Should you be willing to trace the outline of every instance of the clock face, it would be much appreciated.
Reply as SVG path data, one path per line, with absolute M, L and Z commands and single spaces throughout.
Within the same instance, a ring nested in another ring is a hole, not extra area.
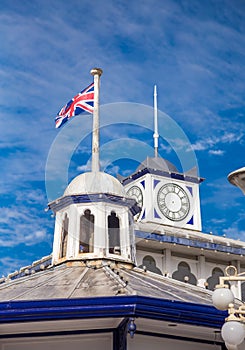
M 187 194 L 182 187 L 176 184 L 169 183 L 162 186 L 159 190 L 157 196 L 157 200 L 158 206 L 162 214 L 170 220 L 173 221 L 180 221 L 186 218 L 189 213 L 190 209 L 190 202 L 189 198 Z
M 133 186 L 130 188 L 129 189 L 126 194 L 131 198 L 136 200 L 136 201 L 138 205 L 138 206 L 142 208 L 143 204 L 143 194 L 141 190 L 138 186 Z M 137 219 L 140 215 L 140 214 L 139 212 L 137 215 Z

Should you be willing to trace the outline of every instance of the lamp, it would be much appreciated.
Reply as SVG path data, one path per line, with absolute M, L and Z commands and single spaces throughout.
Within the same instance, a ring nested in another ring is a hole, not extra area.
M 244 341 L 245 335 L 245 303 L 235 308 L 234 301 L 234 296 L 228 285 L 224 282 L 231 281 L 229 282 L 240 281 L 245 281 L 245 273 L 238 274 L 236 267 L 232 266 L 228 266 L 225 270 L 225 276 L 219 276 L 219 284 L 217 285 L 212 297 L 213 304 L 217 309 L 222 310 L 228 310 L 228 316 L 225 321 L 226 321 L 222 327 L 221 332 L 222 337 L 225 342 L 227 349 L 232 350 L 236 350 L 238 345 Z
M 228 350 L 237 350 L 238 349 L 236 345 L 232 345 L 228 343 L 225 343 L 226 346 Z
M 244 195 L 245 193 L 245 167 L 238 169 L 232 172 L 228 175 L 228 178 L 229 182 L 235 186 L 239 187 L 242 191 Z

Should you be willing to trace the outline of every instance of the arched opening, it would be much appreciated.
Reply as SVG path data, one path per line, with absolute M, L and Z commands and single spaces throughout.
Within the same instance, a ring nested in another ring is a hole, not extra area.
M 216 267 L 212 270 L 212 276 L 210 276 L 207 280 L 207 289 L 214 291 L 216 285 L 219 284 L 219 277 L 224 276 L 224 274 L 222 270 L 220 268 Z M 229 285 L 228 281 L 227 283 L 226 281 L 225 283 Z
M 112 211 L 111 213 L 112 214 L 108 216 L 108 233 L 109 253 L 112 254 L 119 254 L 121 253 L 120 240 L 120 228 L 119 219 L 116 215 L 116 213 Z
M 162 274 L 161 270 L 157 267 L 156 262 L 156 261 L 152 256 L 148 255 L 144 257 L 142 263 L 139 267 L 155 273 L 162 275 Z
M 62 223 L 61 241 L 61 246 L 60 257 L 62 258 L 66 256 L 67 250 L 68 232 L 69 223 L 69 219 L 67 215 L 66 213 L 64 219 Z
M 185 282 L 190 284 L 195 285 L 197 284 L 197 280 L 194 274 L 191 273 L 191 271 L 190 267 L 187 263 L 182 261 L 178 265 L 178 270 L 173 273 L 172 278 L 180 281 Z
M 85 210 L 84 214 L 80 218 L 80 225 L 79 246 L 79 252 L 82 253 L 86 253 L 93 252 L 94 250 L 94 215 L 92 215 L 90 210 Z

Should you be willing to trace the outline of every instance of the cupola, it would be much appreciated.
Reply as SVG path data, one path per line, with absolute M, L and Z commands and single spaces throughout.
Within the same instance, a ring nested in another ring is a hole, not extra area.
M 55 213 L 56 217 L 53 250 L 53 263 L 55 264 L 70 260 L 79 260 L 107 258 L 135 263 L 135 250 L 133 224 L 133 217 L 139 210 L 134 200 L 126 197 L 125 190 L 118 180 L 111 175 L 101 172 L 89 172 L 76 176 L 67 187 L 62 197 L 50 203 L 49 206 Z

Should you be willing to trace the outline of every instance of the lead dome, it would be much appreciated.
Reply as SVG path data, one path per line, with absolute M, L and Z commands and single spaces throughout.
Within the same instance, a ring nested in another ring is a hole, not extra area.
M 64 196 L 73 195 L 92 193 L 106 193 L 121 196 L 125 196 L 126 194 L 124 188 L 118 180 L 112 176 L 103 172 L 88 172 L 79 175 L 73 179 L 67 187 L 64 193 Z

